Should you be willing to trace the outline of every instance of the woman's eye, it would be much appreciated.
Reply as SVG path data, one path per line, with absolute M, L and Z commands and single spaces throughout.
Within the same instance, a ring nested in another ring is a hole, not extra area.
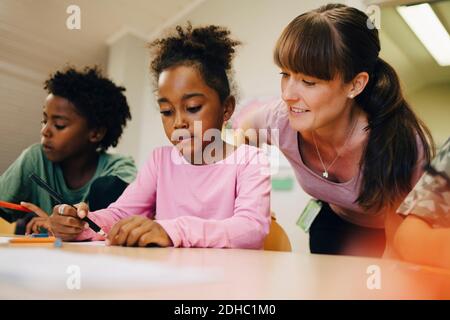
M 307 80 L 303 80 L 302 79 L 303 83 L 305 83 L 306 86 L 313 86 L 317 83 L 314 82 L 306 81 Z
M 65 128 L 67 127 L 64 125 L 56 125 L 55 123 L 55 127 L 57 130 L 61 130 Z
M 161 115 L 166 116 L 170 116 L 171 115 L 171 111 L 169 110 L 162 110 L 160 111 Z
M 203 107 L 201 106 L 196 106 L 194 107 L 190 107 L 186 110 L 188 110 L 188 112 L 192 113 L 196 113 Z

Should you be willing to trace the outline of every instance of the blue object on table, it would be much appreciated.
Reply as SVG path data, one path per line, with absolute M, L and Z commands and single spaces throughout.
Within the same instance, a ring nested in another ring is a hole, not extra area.
M 40 233 L 38 234 L 32 234 L 31 237 L 36 238 L 44 238 L 49 236 L 48 233 Z

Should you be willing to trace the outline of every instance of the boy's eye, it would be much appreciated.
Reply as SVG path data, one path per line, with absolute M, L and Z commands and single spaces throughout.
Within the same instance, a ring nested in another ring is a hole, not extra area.
M 188 112 L 192 113 L 196 113 L 203 107 L 201 106 L 194 106 L 196 107 L 191 107 L 187 108 Z
M 67 127 L 65 126 L 67 125 L 60 125 L 54 124 L 54 127 L 58 130 L 62 130 Z M 44 126 L 49 122 L 46 120 L 41 120 L 41 125 Z
M 161 110 L 160 113 L 164 116 L 170 116 L 172 112 L 169 110 Z

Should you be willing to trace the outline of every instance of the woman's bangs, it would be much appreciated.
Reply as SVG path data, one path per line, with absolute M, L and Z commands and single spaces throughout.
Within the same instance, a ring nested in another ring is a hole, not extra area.
M 301 73 L 316 78 L 329 81 L 333 79 L 338 71 L 339 62 L 337 58 L 338 57 L 336 45 L 337 40 L 333 38 L 333 31 L 328 23 L 324 19 L 317 16 L 309 17 L 304 17 L 300 16 L 298 20 L 294 20 L 291 24 L 286 27 L 279 39 L 274 50 L 274 62 L 281 68 L 296 73 Z

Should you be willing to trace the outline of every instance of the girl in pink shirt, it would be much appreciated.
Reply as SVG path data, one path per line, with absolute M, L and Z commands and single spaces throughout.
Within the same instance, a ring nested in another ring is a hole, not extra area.
M 234 110 L 235 100 L 231 93 L 227 73 L 231 68 L 231 61 L 238 42 L 230 39 L 228 30 L 215 26 L 194 29 L 189 25 L 185 30 L 178 25 L 176 34 L 153 42 L 151 46 L 153 57 L 151 68 L 157 82 L 157 97 L 165 133 L 173 145 L 155 149 L 139 172 L 137 178 L 124 192 L 120 198 L 106 209 L 88 213 L 89 217 L 108 234 L 106 241 L 110 245 L 143 246 L 150 245 L 184 247 L 246 248 L 261 249 L 270 224 L 270 181 L 268 160 L 260 149 L 246 145 L 235 148 L 221 139 L 221 129 L 224 122 L 230 118 Z M 103 238 L 90 229 L 85 229 L 85 222 L 81 220 L 88 212 L 87 204 L 79 204 L 77 213 L 75 209 L 64 205 L 55 207 L 51 220 L 53 232 L 64 240 L 90 240 Z

